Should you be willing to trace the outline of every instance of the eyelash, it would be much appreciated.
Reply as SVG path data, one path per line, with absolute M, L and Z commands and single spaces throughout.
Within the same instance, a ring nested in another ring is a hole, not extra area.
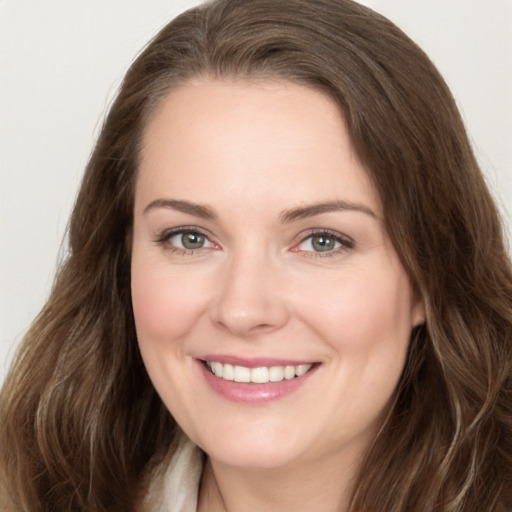
M 292 247 L 292 252 L 301 252 L 303 257 L 316 258 L 332 257 L 355 247 L 355 242 L 350 238 L 335 231 L 327 229 L 315 229 L 308 232 Z M 198 255 L 201 250 L 210 249 L 207 247 L 202 247 L 195 249 L 180 248 L 168 242 L 173 237 L 182 234 L 193 234 L 202 236 L 211 243 L 215 245 L 210 239 L 208 234 L 194 226 L 185 226 L 164 231 L 158 237 L 155 241 L 158 244 L 163 246 L 168 250 L 179 255 L 187 256 Z M 319 236 L 324 236 L 331 239 L 340 244 L 340 247 L 324 251 L 310 251 L 297 249 L 297 248 L 308 240 Z
M 332 257 L 351 249 L 355 247 L 355 241 L 349 237 L 338 232 L 327 229 L 313 229 L 303 236 L 298 243 L 294 245 L 293 252 L 301 252 L 303 257 L 314 258 L 319 258 Z M 323 236 L 332 239 L 341 246 L 324 252 L 318 251 L 304 251 L 297 248 L 308 240 L 319 236 Z
M 202 249 L 209 249 L 204 247 L 194 249 L 190 249 L 178 247 L 169 242 L 172 237 L 182 234 L 193 234 L 202 236 L 211 243 L 212 243 L 208 234 L 194 226 L 185 226 L 168 230 L 162 232 L 155 241 L 158 245 L 162 245 L 167 250 L 182 256 L 191 256 L 198 255 Z

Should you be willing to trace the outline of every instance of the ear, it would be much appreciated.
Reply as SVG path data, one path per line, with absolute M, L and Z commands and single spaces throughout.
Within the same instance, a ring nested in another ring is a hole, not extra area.
M 415 292 L 414 301 L 412 305 L 411 315 L 411 319 L 413 328 L 414 328 L 425 323 L 426 317 L 425 308 L 423 299 L 419 293 L 420 292 Z

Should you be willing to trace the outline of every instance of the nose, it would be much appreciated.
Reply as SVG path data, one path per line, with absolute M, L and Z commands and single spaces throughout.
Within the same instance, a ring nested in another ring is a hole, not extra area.
M 221 276 L 217 294 L 211 304 L 210 313 L 212 322 L 219 328 L 225 330 L 238 337 L 246 338 L 257 334 L 274 331 L 281 328 L 288 322 L 290 315 L 290 308 L 285 297 L 282 275 L 282 270 L 273 262 L 261 255 L 256 254 L 250 255 L 245 254 L 226 262 Z

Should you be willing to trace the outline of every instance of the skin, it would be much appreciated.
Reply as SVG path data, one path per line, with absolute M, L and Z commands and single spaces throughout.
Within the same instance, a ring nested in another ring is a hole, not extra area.
M 190 438 L 208 454 L 201 487 L 198 510 L 275 511 L 345 511 L 357 465 L 382 422 L 404 366 L 411 330 L 423 321 L 425 313 L 383 225 L 381 203 L 353 149 L 341 113 L 332 99 L 310 88 L 285 82 L 209 80 L 201 79 L 172 90 L 146 126 L 135 197 L 132 278 L 133 306 L 140 348 L 147 370 L 164 403 Z M 264 404 L 235 403 L 216 393 L 206 382 L 196 360 L 207 354 L 280 358 L 315 362 L 318 366 L 305 383 L 289 396 Z M 205 234 L 203 247 L 183 251 L 181 234 L 168 235 L 168 230 L 183 227 Z M 200 212 L 157 201 L 171 199 L 201 205 L 215 216 L 204 217 Z M 321 230 L 328 230 L 333 249 L 317 250 Z M 330 204 L 323 211 L 303 210 L 300 216 L 282 213 L 320 203 Z

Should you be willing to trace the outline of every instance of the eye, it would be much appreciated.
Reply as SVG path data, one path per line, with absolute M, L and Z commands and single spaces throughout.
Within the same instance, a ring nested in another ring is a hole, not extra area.
M 312 233 L 303 239 L 294 249 L 295 251 L 299 251 L 330 254 L 336 253 L 345 249 L 352 248 L 354 247 L 354 242 L 350 239 L 340 234 L 326 231 Z
M 190 250 L 199 249 L 205 246 L 207 239 L 203 234 L 195 232 L 190 231 L 177 234 L 169 238 L 169 242 L 173 244 L 174 246 Z
M 196 229 L 182 228 L 176 229 L 164 232 L 158 239 L 157 242 L 164 245 L 169 249 L 186 253 L 208 248 L 216 248 L 217 246 L 204 234 Z

